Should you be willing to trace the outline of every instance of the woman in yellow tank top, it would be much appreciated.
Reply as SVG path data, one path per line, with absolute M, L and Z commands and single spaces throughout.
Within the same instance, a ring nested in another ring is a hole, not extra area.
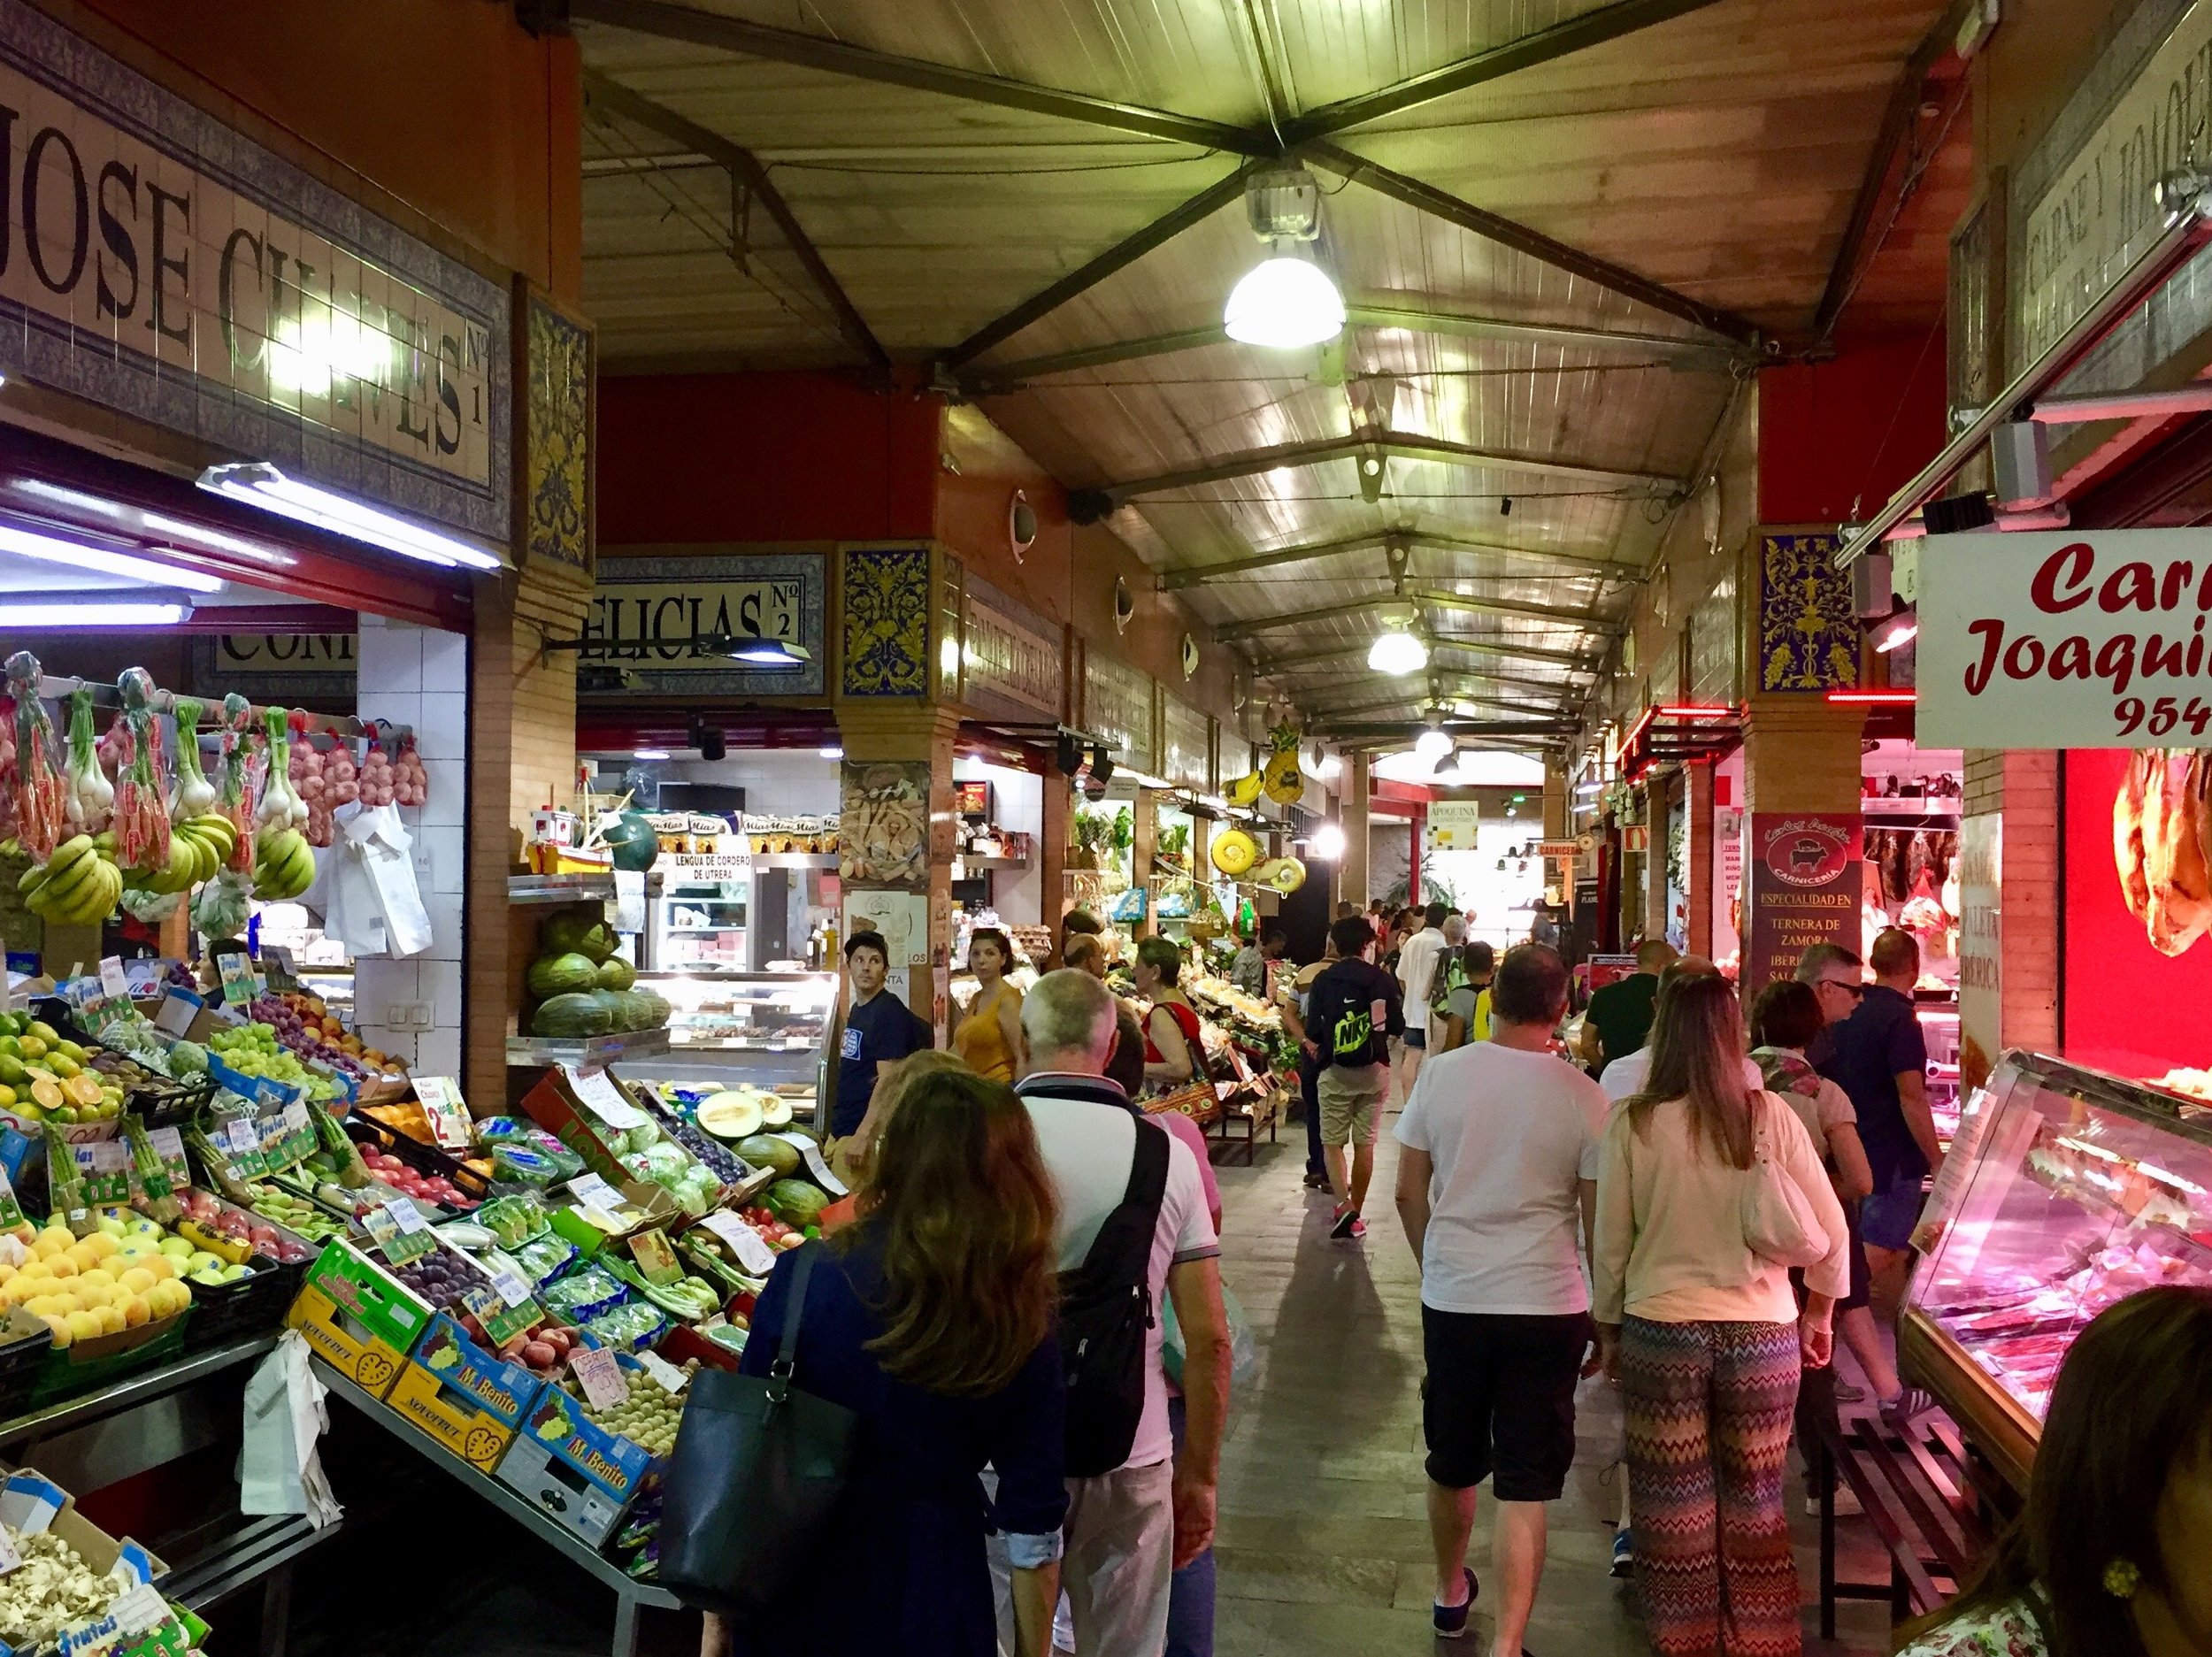
M 954 1032 L 953 1048 L 979 1075 L 1010 1085 L 1018 1075 L 1020 992 L 1005 980 L 1004 974 L 1012 963 L 1011 947 L 1004 933 L 996 928 L 979 928 L 971 934 L 967 963 L 979 981 L 978 992 Z

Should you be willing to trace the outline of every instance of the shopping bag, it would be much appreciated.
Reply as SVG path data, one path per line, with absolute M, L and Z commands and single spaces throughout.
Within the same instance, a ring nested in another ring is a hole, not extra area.
M 335 1523 L 342 1515 L 319 1464 L 318 1442 L 327 1425 L 326 1390 L 312 1374 L 306 1343 L 296 1331 L 286 1331 L 273 1353 L 249 1379 L 244 1394 L 244 1431 L 238 1467 L 241 1512 L 249 1515 L 304 1514 L 317 1530 Z
M 1251 1386 L 1256 1380 L 1258 1367 L 1256 1339 L 1248 1316 L 1230 1288 L 1225 1283 L 1221 1290 L 1231 1353 L 1231 1381 L 1233 1395 Z M 1164 1321 L 1163 1364 L 1169 1380 L 1180 1390 L 1186 1351 L 1171 1295 L 1167 1298 Z
M 1624 1396 L 1619 1384 L 1608 1380 L 1602 1372 L 1578 1380 L 1575 1395 L 1575 1431 L 1578 1463 L 1587 1466 L 1610 1467 L 1625 1461 L 1627 1442 Z
M 369 832 L 358 840 L 350 840 L 362 859 L 373 883 L 388 938 L 387 954 L 395 959 L 417 955 L 428 948 L 432 940 L 429 918 L 419 894 L 411 856 L 413 839 L 401 822 L 396 806 L 384 805 L 363 813 L 369 824 Z

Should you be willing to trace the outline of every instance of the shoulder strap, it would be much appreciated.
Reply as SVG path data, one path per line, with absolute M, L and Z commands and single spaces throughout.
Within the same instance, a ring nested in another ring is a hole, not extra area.
M 772 1382 L 777 1386 L 787 1390 L 795 1367 L 795 1358 L 809 1282 L 821 1246 L 818 1243 L 796 1252 L 778 1354 L 771 1367 Z
M 1125 1206 L 1138 1208 L 1156 1214 L 1164 1200 L 1165 1178 L 1169 1164 L 1171 1136 L 1165 1129 L 1139 1115 L 1130 1176 L 1123 1201 Z

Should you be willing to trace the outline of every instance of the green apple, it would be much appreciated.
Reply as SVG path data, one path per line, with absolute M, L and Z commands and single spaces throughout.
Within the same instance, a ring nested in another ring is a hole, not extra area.
M 126 1231 L 129 1235 L 158 1240 L 162 1234 L 161 1227 L 156 1223 L 142 1216 L 132 1216 L 125 1221 Z
M 125 1222 L 113 1210 L 103 1212 L 96 1220 L 97 1230 L 119 1240 L 126 1235 Z
M 159 1252 L 179 1261 L 188 1260 L 197 1252 L 188 1239 L 179 1237 L 164 1237 L 158 1244 Z
M 244 1262 L 233 1262 L 224 1265 L 219 1273 L 220 1280 L 227 1283 L 239 1281 L 246 1278 L 251 1275 L 251 1269 Z
M 188 1276 L 190 1281 L 211 1286 L 219 1286 L 225 1279 L 219 1268 L 209 1268 L 190 1271 Z
M 220 1266 L 224 1263 L 220 1257 L 209 1251 L 196 1250 L 189 1254 L 184 1270 L 188 1273 L 196 1273 Z

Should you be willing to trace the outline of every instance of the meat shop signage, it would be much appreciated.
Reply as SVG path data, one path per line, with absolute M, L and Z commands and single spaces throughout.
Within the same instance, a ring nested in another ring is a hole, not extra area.
M 1747 993 L 1793 974 L 1804 951 L 1816 943 L 1832 943 L 1852 947 L 1856 940 L 1861 897 L 1862 822 L 1858 815 L 1752 813 L 1750 817 L 1741 982 Z
M 22 0 L 0 0 L 0 317 L 10 340 L 0 367 L 211 446 L 501 542 L 510 539 L 509 297 L 505 286 L 465 267 L 73 35 Z
M 1918 740 L 1929 747 L 2073 748 L 2212 747 L 2212 533 L 2200 530 L 2136 530 L 2059 533 L 1978 533 L 1930 538 L 1919 554 Z

